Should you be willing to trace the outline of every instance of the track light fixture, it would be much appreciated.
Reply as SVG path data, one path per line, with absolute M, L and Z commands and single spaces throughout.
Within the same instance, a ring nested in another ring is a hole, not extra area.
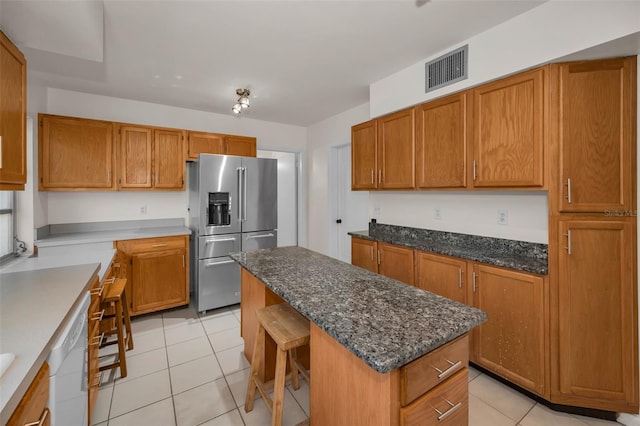
M 236 93 L 239 97 L 236 103 L 232 108 L 232 112 L 237 115 L 241 113 L 243 109 L 250 107 L 250 89 L 236 89 Z

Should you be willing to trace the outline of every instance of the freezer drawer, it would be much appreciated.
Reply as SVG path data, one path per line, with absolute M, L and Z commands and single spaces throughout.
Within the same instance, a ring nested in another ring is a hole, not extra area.
M 203 236 L 199 237 L 198 254 L 198 259 L 206 259 L 216 257 L 225 256 L 233 252 L 239 252 L 241 248 L 241 234 L 227 234 L 225 235 L 217 235 Z
M 198 269 L 197 304 L 197 310 L 201 312 L 238 303 L 240 302 L 240 266 L 233 260 L 229 256 L 200 260 L 198 262 Z
M 242 234 L 242 251 L 250 251 L 258 249 L 268 248 L 272 248 L 277 246 L 277 230 L 268 231 L 245 233 Z

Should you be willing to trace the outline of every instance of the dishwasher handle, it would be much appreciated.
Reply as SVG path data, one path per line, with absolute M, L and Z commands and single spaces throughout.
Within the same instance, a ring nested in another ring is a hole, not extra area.
M 235 261 L 233 260 L 222 260 L 220 261 L 208 261 L 204 263 L 205 268 L 213 267 L 214 266 L 218 266 L 226 264 L 235 263 Z

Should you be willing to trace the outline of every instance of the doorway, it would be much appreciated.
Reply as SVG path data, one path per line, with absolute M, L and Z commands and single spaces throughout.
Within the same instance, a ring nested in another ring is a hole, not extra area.
M 277 245 L 278 247 L 298 245 L 299 241 L 298 236 L 298 171 L 299 154 L 292 152 L 258 150 L 257 157 L 264 158 L 273 158 L 278 160 L 277 170 L 278 182 L 277 186 L 278 210 L 278 226 Z
M 351 263 L 351 239 L 347 232 L 368 230 L 368 207 L 369 191 L 351 191 L 351 144 L 346 144 L 331 149 L 330 168 L 330 184 L 332 223 L 330 227 L 332 234 L 330 255 L 348 263 Z

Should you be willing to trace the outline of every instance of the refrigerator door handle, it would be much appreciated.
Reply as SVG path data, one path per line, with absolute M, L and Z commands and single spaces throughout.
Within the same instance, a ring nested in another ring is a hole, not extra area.
M 251 235 L 247 236 L 247 239 L 251 239 L 266 238 L 274 237 L 274 234 L 272 233 L 268 233 L 270 234 L 255 235 Z
M 247 217 L 247 168 L 243 166 L 243 221 L 245 221 L 246 223 Z
M 205 240 L 205 244 L 207 244 L 219 242 L 224 242 L 235 241 L 238 239 L 235 237 L 231 237 L 229 238 L 215 238 L 207 239 Z
M 233 260 L 224 260 L 222 261 L 210 261 L 206 262 L 204 266 L 207 268 L 209 267 L 222 265 L 226 264 L 235 263 L 235 261 Z
M 239 195 L 238 198 L 238 209 L 237 218 L 240 223 L 242 221 L 243 199 L 242 194 L 243 188 L 242 184 L 243 180 L 243 167 L 239 167 L 235 170 L 237 170 L 237 179 Z

